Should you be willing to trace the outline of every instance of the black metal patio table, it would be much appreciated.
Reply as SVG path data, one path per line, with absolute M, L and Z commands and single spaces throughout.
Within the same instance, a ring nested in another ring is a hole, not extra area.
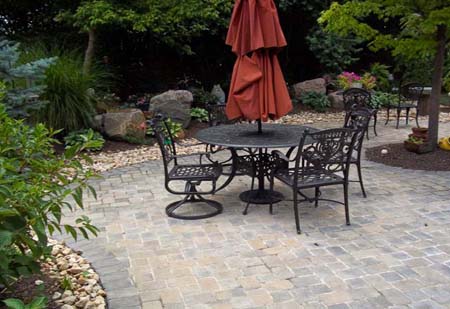
M 309 128 L 310 132 L 315 132 L 319 130 L 310 127 L 298 125 L 274 124 L 264 124 L 262 128 L 262 133 L 258 133 L 258 128 L 257 124 L 242 124 L 222 125 L 207 128 L 199 131 L 196 136 L 199 141 L 207 144 L 229 148 L 234 158 L 237 158 L 237 149 L 257 149 L 257 151 L 251 153 L 255 156 L 258 183 L 258 189 L 245 191 L 240 194 L 240 199 L 245 202 L 255 204 L 266 204 L 279 202 L 284 198 L 282 194 L 278 192 L 265 189 L 265 178 L 270 172 L 273 163 L 271 155 L 267 149 L 289 148 L 298 146 L 301 137 L 304 131 Z

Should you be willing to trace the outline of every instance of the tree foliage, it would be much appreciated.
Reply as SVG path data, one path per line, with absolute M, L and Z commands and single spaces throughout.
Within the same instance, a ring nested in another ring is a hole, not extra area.
M 328 73 L 338 74 L 350 65 L 359 60 L 357 55 L 362 49 L 356 46 L 361 42 L 353 37 L 343 37 L 334 33 L 328 33 L 319 28 L 315 31 L 310 33 L 307 37 L 308 44 L 310 49 L 318 59 Z
M 93 1 L 83 1 L 75 11 L 65 11 L 59 15 L 59 19 L 68 21 L 75 27 L 87 33 L 90 29 L 97 29 L 105 26 L 114 25 L 120 26 L 131 31 L 152 33 L 155 38 L 174 47 L 185 53 L 191 53 L 190 43 L 191 39 L 207 31 L 213 33 L 228 26 L 228 20 L 232 7 L 233 1 L 229 0 L 168 0 L 164 1 L 156 0 L 133 0 L 125 1 L 103 0 L 95 0 Z
M 450 7 L 447 0 L 419 0 L 415 1 L 407 0 L 373 0 L 357 1 L 353 0 L 340 4 L 334 1 L 328 10 L 324 11 L 319 19 L 319 23 L 323 24 L 327 30 L 344 35 L 353 34 L 369 42 L 369 47 L 374 50 L 387 49 L 391 50 L 394 56 L 400 55 L 413 59 L 434 56 L 437 44 L 436 39 L 436 32 L 439 25 L 450 27 Z M 371 17 L 383 23 L 383 27 L 378 27 L 370 23 Z M 391 31 L 399 26 L 396 34 Z

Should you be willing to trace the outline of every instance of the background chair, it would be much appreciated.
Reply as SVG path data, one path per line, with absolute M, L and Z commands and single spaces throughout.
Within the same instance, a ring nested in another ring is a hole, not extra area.
M 202 195 L 210 195 L 215 193 L 217 181 L 222 172 L 222 168 L 218 163 L 204 164 L 180 164 L 180 159 L 198 160 L 200 162 L 202 157 L 210 155 L 207 152 L 184 155 L 177 155 L 176 148 L 176 144 L 163 115 L 159 115 L 153 119 L 149 123 L 152 128 L 160 149 L 164 166 L 165 180 L 165 187 L 167 191 L 173 194 L 186 196 L 181 200 L 169 204 L 166 208 L 166 213 L 169 217 L 173 217 L 178 219 L 193 220 L 207 218 L 214 216 L 221 213 L 223 208 L 219 202 L 203 198 Z M 205 214 L 193 215 L 185 215 L 175 212 L 184 205 L 189 204 L 196 204 L 203 203 L 213 210 Z M 180 181 L 185 183 L 184 191 L 178 191 L 171 188 L 170 184 L 175 181 Z M 211 189 L 207 191 L 197 191 L 202 182 L 211 182 Z
M 310 133 L 306 130 L 299 143 L 297 155 L 291 160 L 279 151 L 274 151 L 275 161 L 279 162 L 273 170 L 270 179 L 270 188 L 273 190 L 275 178 L 292 188 L 293 192 L 293 201 L 297 234 L 301 233 L 298 205 L 299 202 L 308 201 L 315 201 L 316 205 L 319 200 L 335 202 L 345 206 L 346 225 L 350 225 L 350 220 L 348 200 L 348 183 L 349 167 L 356 136 L 356 131 L 348 128 L 340 128 L 321 131 L 316 133 Z M 326 186 L 334 186 L 337 185 L 343 185 L 344 202 L 320 198 L 320 188 Z M 314 198 L 309 198 L 299 190 L 315 188 L 316 193 Z M 298 195 L 304 196 L 303 200 L 298 201 Z M 293 163 L 294 167 L 289 167 L 289 162 Z
M 364 140 L 364 136 L 368 129 L 371 116 L 369 112 L 364 113 L 360 111 L 356 113 L 350 113 L 350 116 L 348 120 L 344 125 L 344 128 L 349 128 L 357 130 L 354 147 L 353 148 L 353 153 L 350 160 L 350 165 L 355 165 L 357 169 L 358 175 L 358 181 L 356 181 L 360 183 L 361 190 L 364 198 L 367 197 L 364 186 L 363 182 L 361 166 L 361 162 L 362 150 Z M 355 182 L 355 181 L 349 180 L 349 182 Z
M 343 96 L 344 103 L 344 107 L 346 114 L 345 119 L 345 123 L 347 123 L 351 112 L 354 115 L 360 112 L 364 114 L 369 113 L 371 117 L 369 120 L 369 125 L 371 120 L 373 116 L 373 130 L 376 137 L 377 133 L 376 129 L 378 109 L 371 107 L 371 96 L 370 92 L 360 88 L 351 88 L 344 91 Z M 369 130 L 366 131 L 367 139 L 369 139 Z
M 416 113 L 415 118 L 417 127 L 419 127 L 418 119 L 420 110 L 419 107 L 419 101 L 423 93 L 424 88 L 422 84 L 416 83 L 407 83 L 399 88 L 399 93 L 398 100 L 397 104 L 390 104 L 387 108 L 387 117 L 385 125 L 387 125 L 390 119 L 390 109 L 396 109 L 396 114 L 397 118 L 396 127 L 398 130 L 399 126 L 399 122 L 401 115 L 401 113 L 404 109 L 406 112 L 406 125 L 408 125 L 409 119 L 409 114 L 411 109 L 415 109 Z

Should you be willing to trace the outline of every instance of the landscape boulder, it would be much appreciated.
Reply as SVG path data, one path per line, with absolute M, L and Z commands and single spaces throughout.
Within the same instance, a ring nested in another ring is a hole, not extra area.
M 323 78 L 319 78 L 310 80 L 298 83 L 294 85 L 293 86 L 294 99 L 300 100 L 301 99 L 301 95 L 305 93 L 306 92 L 314 92 L 324 94 L 326 94 L 326 80 Z
M 328 98 L 331 104 L 331 107 L 338 110 L 344 110 L 344 102 L 343 98 L 342 91 L 336 91 L 338 92 L 333 92 L 328 95 Z
M 150 104 L 149 111 L 155 114 L 161 113 L 171 118 L 175 122 L 181 123 L 186 129 L 189 125 L 191 118 L 190 112 L 193 100 L 193 96 L 192 93 L 186 90 L 170 90 L 154 97 L 150 100 Z
M 94 125 L 95 129 L 114 139 L 118 139 L 125 140 L 129 137 L 139 139 L 145 138 L 146 132 L 146 119 L 143 112 L 138 109 L 126 109 L 124 110 L 120 110 L 113 112 L 109 112 L 101 115 L 97 115 L 94 120 Z

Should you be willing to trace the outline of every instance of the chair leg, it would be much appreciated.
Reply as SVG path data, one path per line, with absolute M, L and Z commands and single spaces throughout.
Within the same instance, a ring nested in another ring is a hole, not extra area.
M 317 209 L 318 205 L 319 200 L 318 200 L 320 195 L 320 191 L 319 187 L 316 187 L 315 190 L 315 206 Z
M 390 119 L 390 107 L 387 107 L 387 118 L 385 124 L 386 125 L 387 125 Z
M 247 204 L 243 212 L 243 215 L 247 215 L 248 214 L 248 210 L 250 205 L 250 202 L 247 202 Z M 251 190 L 255 189 L 254 188 L 255 181 L 255 177 L 253 175 L 252 177 Z
M 363 196 L 365 198 L 367 197 L 364 186 L 363 181 L 361 167 L 361 165 L 359 161 L 356 165 L 357 165 L 357 169 L 359 180 L 360 185 Z
M 396 129 L 397 129 L 399 128 L 399 124 L 401 112 L 401 109 L 397 109 L 397 118 Z
M 410 108 L 407 108 L 406 111 L 406 124 L 407 126 L 409 122 L 409 118 Z
M 301 234 L 300 222 L 299 218 L 298 203 L 298 196 L 297 191 L 295 188 L 293 191 L 293 203 L 294 207 L 295 219 L 297 234 Z
M 187 220 L 195 220 L 209 218 L 222 213 L 223 207 L 219 202 L 203 198 L 203 197 L 197 194 L 196 185 L 191 183 L 186 183 L 185 189 L 186 195 L 182 200 L 174 202 L 170 204 L 166 207 L 166 214 L 170 217 L 178 219 Z M 196 215 L 187 215 L 179 214 L 175 213 L 176 210 L 186 204 L 195 204 L 197 203 L 203 203 L 209 206 L 212 210 L 206 214 Z
M 273 192 L 274 186 L 274 180 L 272 177 L 270 180 L 270 192 Z M 272 200 L 270 201 L 269 210 L 270 214 L 273 215 L 273 204 Z
M 375 136 L 378 136 L 376 128 L 377 122 L 377 113 L 375 113 L 374 116 L 374 125 L 373 129 L 374 127 L 374 132 Z
M 420 126 L 418 121 L 419 117 L 420 110 L 417 108 L 416 109 L 416 114 L 415 119 L 417 127 L 419 128 Z
M 350 216 L 349 212 L 348 197 L 348 183 L 347 181 L 344 185 L 344 199 L 345 211 L 346 221 L 346 225 L 350 225 Z

